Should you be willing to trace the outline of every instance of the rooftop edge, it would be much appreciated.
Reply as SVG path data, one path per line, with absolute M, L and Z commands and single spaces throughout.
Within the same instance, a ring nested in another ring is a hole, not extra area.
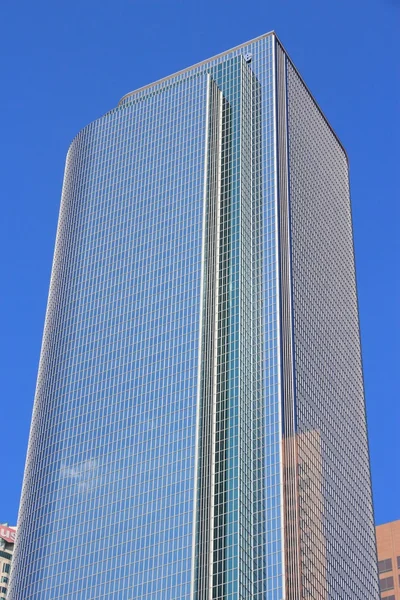
M 273 35 L 277 37 L 274 30 L 242 43 L 234 47 L 192 65 L 169 75 L 161 78 L 160 79 L 145 85 L 126 94 L 119 101 L 117 106 L 121 105 L 124 101 L 128 97 L 153 86 L 159 84 L 163 82 L 190 71 L 198 67 L 211 61 L 224 56 L 235 50 L 239 49 L 257 41 Z

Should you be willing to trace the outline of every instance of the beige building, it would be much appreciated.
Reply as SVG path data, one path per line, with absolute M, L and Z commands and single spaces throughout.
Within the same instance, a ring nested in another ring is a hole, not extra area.
M 400 519 L 389 523 L 380 525 L 376 527 L 378 562 L 378 566 L 380 582 L 381 598 L 385 600 L 400 600 Z
M 6 523 L 0 525 L 0 600 L 5 600 L 7 595 L 8 586 L 10 574 L 12 557 L 16 533 L 16 528 L 10 526 Z

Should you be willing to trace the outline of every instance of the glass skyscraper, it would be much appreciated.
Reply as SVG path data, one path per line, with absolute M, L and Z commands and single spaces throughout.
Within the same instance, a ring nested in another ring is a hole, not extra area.
M 377 600 L 379 595 L 362 372 L 347 159 L 344 149 L 273 32 L 124 96 L 117 107 L 79 132 L 68 152 L 36 394 L 22 494 L 9 600 Z

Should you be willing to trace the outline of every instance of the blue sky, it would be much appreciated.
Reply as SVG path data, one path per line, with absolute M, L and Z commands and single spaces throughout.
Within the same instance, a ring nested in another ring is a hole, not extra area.
M 0 501 L 0 521 L 16 522 L 44 319 L 65 158 L 70 141 L 82 127 L 115 106 L 123 94 L 271 30 L 275 30 L 348 151 L 350 159 L 356 258 L 376 521 L 380 523 L 400 518 L 400 480 L 398 476 L 400 451 L 400 407 L 396 373 L 399 362 L 399 321 L 395 303 L 399 301 L 398 205 L 399 131 L 399 76 L 400 0 L 252 0 L 201 0 L 35 0 L 2 0 L 0 8 L 0 44 L 2 92 L 0 98 L 1 132 L 0 138 L 1 226 L 0 245 L 2 268 L 0 303 L 1 326 L 2 468 L 3 488 Z

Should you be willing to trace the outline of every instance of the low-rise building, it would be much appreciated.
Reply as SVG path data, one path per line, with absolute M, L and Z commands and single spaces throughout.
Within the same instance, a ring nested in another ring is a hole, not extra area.
M 10 574 L 12 557 L 13 553 L 16 534 L 16 527 L 10 526 L 6 523 L 0 525 L 0 600 L 5 600 L 7 595 L 8 586 Z
M 400 600 L 400 520 L 395 521 L 380 525 L 376 527 L 378 562 L 381 596 L 381 600 Z

